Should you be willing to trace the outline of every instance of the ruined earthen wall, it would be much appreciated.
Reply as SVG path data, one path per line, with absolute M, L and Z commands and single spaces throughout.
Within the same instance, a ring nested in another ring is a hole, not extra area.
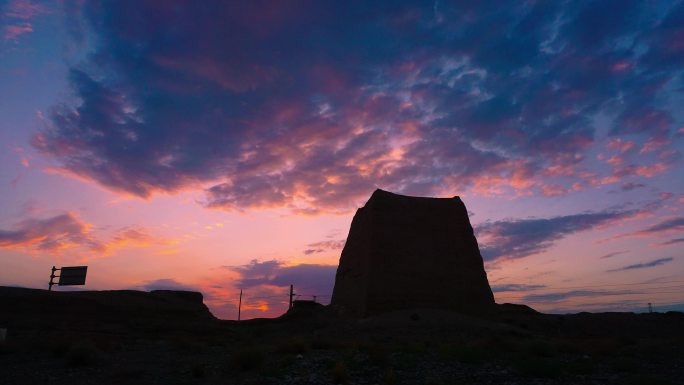
M 401 196 L 377 189 L 364 207 L 358 210 L 353 220 L 349 235 L 340 260 L 331 304 L 351 315 L 362 316 L 409 308 L 443 308 L 472 313 L 486 311 L 494 303 L 477 243 L 464 205 L 460 198 L 425 198 Z

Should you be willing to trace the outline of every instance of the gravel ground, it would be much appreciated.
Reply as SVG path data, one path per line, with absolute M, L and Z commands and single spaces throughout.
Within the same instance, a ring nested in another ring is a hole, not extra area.
M 359 321 L 333 321 L 315 318 L 236 323 L 224 322 L 221 326 L 193 331 L 121 331 L 28 330 L 10 331 L 6 342 L 0 345 L 0 384 L 342 384 L 658 384 L 681 384 L 684 371 L 684 317 L 678 314 L 652 316 L 622 315 L 527 316 L 488 320 L 463 317 L 447 318 L 399 316 Z

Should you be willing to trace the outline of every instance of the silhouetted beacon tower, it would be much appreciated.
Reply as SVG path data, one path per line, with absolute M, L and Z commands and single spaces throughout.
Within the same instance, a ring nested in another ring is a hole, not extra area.
M 358 209 L 353 219 L 348 237 L 340 259 L 331 304 L 344 314 L 361 317 L 395 310 L 415 308 L 434 308 L 449 309 L 469 313 L 485 312 L 494 306 L 494 298 L 488 282 L 482 259 L 465 206 L 458 196 L 451 198 L 432 198 L 403 196 L 378 189 L 372 195 L 364 207 Z

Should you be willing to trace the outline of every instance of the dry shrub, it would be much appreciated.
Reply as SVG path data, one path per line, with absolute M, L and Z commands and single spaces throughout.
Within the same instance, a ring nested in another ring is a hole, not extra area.
M 333 366 L 331 373 L 331 379 L 334 384 L 345 384 L 349 382 L 350 376 L 349 371 L 347 365 L 344 361 L 337 361 Z

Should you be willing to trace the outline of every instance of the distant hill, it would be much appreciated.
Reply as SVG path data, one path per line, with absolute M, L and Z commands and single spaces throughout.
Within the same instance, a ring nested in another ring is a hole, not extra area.
M 62 292 L 33 289 L 0 286 L 0 327 L 11 329 L 47 329 L 91 331 L 113 330 L 125 328 L 160 330 L 195 328 L 199 324 L 206 324 L 216 320 L 204 303 L 202 294 L 198 292 L 159 290 L 148 292 L 130 290 Z

